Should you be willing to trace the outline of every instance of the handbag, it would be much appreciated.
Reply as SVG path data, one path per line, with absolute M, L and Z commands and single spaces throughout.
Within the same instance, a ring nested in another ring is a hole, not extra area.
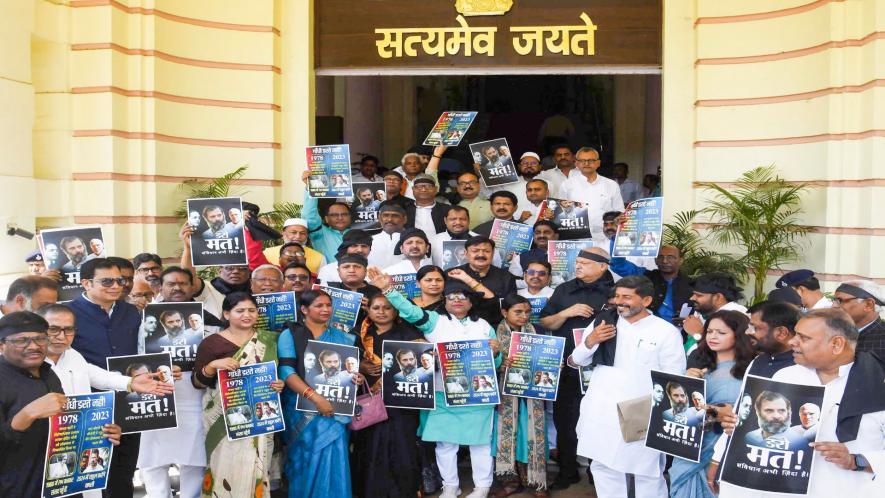
M 359 430 L 387 420 L 388 418 L 386 408 L 383 401 L 383 397 L 374 395 L 370 389 L 364 383 L 362 387 L 366 389 L 367 394 L 357 395 L 355 413 L 348 426 L 351 430 Z

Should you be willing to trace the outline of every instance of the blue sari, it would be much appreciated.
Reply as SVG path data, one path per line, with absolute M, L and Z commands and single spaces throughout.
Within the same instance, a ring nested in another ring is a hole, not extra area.
M 706 479 L 707 468 L 712 459 L 715 444 L 722 432 L 721 425 L 715 424 L 712 429 L 705 433 L 703 439 L 700 462 L 696 463 L 685 459 L 675 458 L 669 472 L 671 484 L 670 491 L 670 496 L 674 498 L 716 498 L 714 494 L 707 484 Z M 735 361 L 727 361 L 718 364 L 716 369 L 705 375 L 707 396 L 706 404 L 724 403 L 733 404 L 740 393 L 741 379 L 736 379 L 730 374 Z
M 349 462 L 349 433 L 347 427 L 351 417 L 342 416 L 324 417 L 314 413 L 295 410 L 297 395 L 289 389 L 285 389 L 282 396 L 283 410 L 286 426 L 284 435 L 287 446 L 287 457 L 285 472 L 289 482 L 289 498 L 332 497 L 351 497 L 351 480 Z M 353 345 L 356 337 L 336 329 L 330 328 L 317 338 L 318 341 L 347 345 Z M 297 358 L 295 343 L 291 332 L 288 328 L 280 336 L 278 343 L 279 358 Z M 297 373 L 294 367 L 284 365 L 279 367 L 279 378 L 284 380 L 290 375 Z

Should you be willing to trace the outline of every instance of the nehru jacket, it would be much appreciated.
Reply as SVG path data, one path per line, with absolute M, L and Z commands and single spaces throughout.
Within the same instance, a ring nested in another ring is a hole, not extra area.
M 113 305 L 110 315 L 98 305 L 87 299 L 84 292 L 68 304 L 76 316 L 77 333 L 72 344 L 73 349 L 81 353 L 87 361 L 102 368 L 106 368 L 106 357 L 133 355 L 137 354 L 138 338 L 138 333 L 141 322 L 141 315 L 137 308 L 126 302 L 118 301 Z

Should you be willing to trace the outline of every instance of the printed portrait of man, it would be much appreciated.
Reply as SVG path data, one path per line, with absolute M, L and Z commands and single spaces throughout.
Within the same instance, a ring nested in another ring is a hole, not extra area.
M 98 238 L 92 238 L 89 243 L 91 252 L 91 254 L 94 258 L 104 258 L 106 257 L 104 245 L 102 240 Z
M 59 243 L 60 249 L 64 253 L 68 260 L 62 267 L 62 271 L 67 272 L 78 272 L 83 263 L 95 257 L 87 252 L 85 244 L 81 238 L 76 236 L 66 236 L 61 239 Z
M 656 382 L 653 386 L 653 400 L 654 406 L 659 406 L 663 400 L 664 396 L 664 389 L 662 385 Z
M 394 357 L 393 353 L 389 352 L 384 352 L 382 359 L 382 368 L 384 372 L 389 371 L 393 367 L 394 363 Z
M 202 339 L 202 333 L 185 327 L 184 314 L 178 310 L 165 310 L 160 315 L 158 321 L 164 332 L 162 335 L 156 334 L 148 342 L 155 347 L 171 346 L 190 345 L 199 344 Z
M 357 189 L 356 195 L 358 202 L 355 206 L 355 212 L 372 212 L 377 211 L 380 206 L 380 202 L 375 200 L 370 187 L 361 187 Z
M 314 385 L 324 384 L 336 386 L 354 386 L 353 374 L 341 370 L 341 358 L 338 352 L 330 350 L 322 350 L 317 358 L 322 372 L 313 378 Z
M 433 355 L 429 352 L 425 352 L 420 356 L 421 367 L 417 368 L 420 375 L 434 375 L 434 359 Z
M 754 405 L 759 428 L 746 434 L 745 444 L 773 449 L 794 451 L 808 449 L 808 441 L 805 436 L 805 430 L 791 430 L 792 422 L 792 408 L 791 401 L 783 394 L 771 391 L 762 391 L 755 399 Z
M 666 384 L 665 391 L 669 399 L 671 408 L 663 412 L 663 419 L 666 421 L 671 421 L 679 424 L 692 426 L 700 424 L 704 418 L 704 412 L 691 406 L 685 389 L 680 383 L 671 381 Z
M 202 211 L 202 216 L 209 228 L 202 233 L 202 238 L 205 240 L 235 238 L 240 237 L 242 233 L 242 227 L 227 221 L 223 209 L 218 205 L 206 205 Z
M 424 382 L 429 381 L 429 375 L 420 373 L 416 356 L 412 350 L 406 349 L 399 349 L 396 354 L 395 357 L 401 371 L 394 375 L 394 380 L 398 381 L 415 382 Z

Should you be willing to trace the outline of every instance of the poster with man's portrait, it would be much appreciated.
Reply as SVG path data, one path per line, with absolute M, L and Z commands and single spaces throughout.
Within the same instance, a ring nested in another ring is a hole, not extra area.
M 335 415 L 354 416 L 355 412 L 357 391 L 356 376 L 359 372 L 359 364 L 360 360 L 359 351 L 357 347 L 319 341 L 309 340 L 306 348 L 304 361 L 305 373 L 304 382 L 331 403 Z M 296 409 L 302 411 L 317 412 L 316 405 L 299 394 L 296 405 Z
M 45 264 L 48 270 L 57 270 L 61 273 L 62 279 L 58 288 L 58 300 L 62 302 L 71 300 L 83 292 L 80 282 L 80 269 L 84 262 L 94 259 L 107 257 L 101 226 L 88 226 L 84 227 L 53 229 L 47 229 L 40 232 L 39 240 Z
M 121 427 L 124 434 L 174 428 L 178 426 L 174 391 L 166 395 L 143 394 L 135 392 L 129 393 L 118 390 L 115 394 L 114 413 L 114 422 Z M 154 354 L 131 355 L 107 358 L 107 370 L 127 376 L 134 377 L 141 375 L 157 373 L 161 374 L 159 381 L 174 385 L 171 357 L 168 353 L 156 353 Z
M 563 199 L 548 198 L 541 204 L 539 212 L 539 218 L 548 219 L 557 225 L 559 232 L 559 240 L 592 239 L 590 227 L 590 222 L 587 202 Z
M 652 388 L 652 402 L 650 419 L 646 435 L 646 446 L 664 453 L 699 463 L 704 433 L 703 429 L 706 413 L 704 409 L 706 395 L 704 379 L 673 374 L 651 370 Z
M 190 238 L 192 263 L 195 267 L 241 265 L 248 265 L 244 233 L 244 220 L 241 200 L 239 197 L 187 199 L 188 224 L 195 228 Z
M 353 187 L 354 195 L 352 199 L 348 199 L 351 205 L 351 218 L 353 221 L 351 228 L 355 228 L 377 233 L 381 229 L 378 212 L 382 203 L 386 200 L 385 182 L 354 182 Z
M 204 326 L 203 303 L 199 302 L 165 302 L 148 304 L 143 311 L 143 318 L 138 342 L 143 345 L 143 353 L 170 353 L 173 365 L 180 367 L 183 372 L 192 371 L 196 355 L 196 351 L 204 336 Z
M 446 270 L 467 264 L 467 258 L 465 246 L 465 240 L 451 240 L 442 242 L 442 256 L 441 267 Z
M 499 138 L 469 145 L 475 164 L 479 164 L 479 172 L 486 187 L 499 186 L 519 182 L 518 172 L 511 154 L 509 146 L 505 138 Z
M 738 402 L 737 413 L 739 421 L 731 439 L 722 464 L 722 481 L 751 490 L 806 495 L 815 452 L 809 444 L 815 441 L 825 387 L 778 382 L 767 378 L 747 376 Z
M 434 345 L 422 342 L 398 341 L 384 340 L 382 346 L 382 394 L 385 406 L 401 408 L 434 410 L 435 406 L 435 384 L 434 380 L 435 364 Z

